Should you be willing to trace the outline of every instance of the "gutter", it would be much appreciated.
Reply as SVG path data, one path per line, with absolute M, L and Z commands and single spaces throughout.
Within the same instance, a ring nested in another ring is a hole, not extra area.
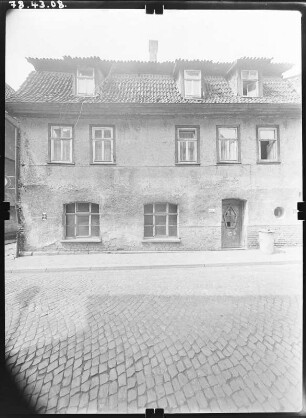
M 23 234 L 22 220 L 21 211 L 21 205 L 19 185 L 20 181 L 20 141 L 21 143 L 20 126 L 15 127 L 15 187 L 16 207 L 17 223 L 18 227 L 16 243 L 16 258 L 20 257 L 20 241 Z
M 165 116 L 188 115 L 193 116 L 197 115 L 201 116 L 208 115 L 250 115 L 263 116 L 279 114 L 289 116 L 301 116 L 302 110 L 302 105 L 298 103 L 141 103 L 83 103 L 83 116 L 101 116 L 101 112 L 107 115 L 130 115 Z M 52 116 L 59 117 L 59 108 L 62 103 L 36 103 L 10 103 L 6 105 L 8 109 L 17 116 L 44 117 Z M 74 116 L 79 114 L 80 102 L 73 103 L 65 103 L 69 108 L 65 114 Z

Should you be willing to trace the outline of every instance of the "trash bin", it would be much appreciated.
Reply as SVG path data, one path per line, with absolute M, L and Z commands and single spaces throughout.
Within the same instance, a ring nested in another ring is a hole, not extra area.
M 259 231 L 259 244 L 260 250 L 264 253 L 268 254 L 272 254 L 274 251 L 274 235 L 275 231 L 269 230 L 263 230 Z

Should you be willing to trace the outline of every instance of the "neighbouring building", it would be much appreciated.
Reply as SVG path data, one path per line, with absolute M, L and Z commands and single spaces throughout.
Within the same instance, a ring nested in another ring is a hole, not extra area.
M 18 128 L 18 121 L 5 110 L 5 181 L 5 201 L 10 203 L 10 219 L 5 221 L 5 239 L 16 239 L 18 227 L 16 209 L 16 197 L 15 180 L 16 176 L 15 171 L 15 147 Z M 7 84 L 5 84 L 5 97 L 7 101 L 16 92 Z
M 269 228 L 275 231 L 275 242 L 278 246 L 302 244 L 302 225 L 297 221 L 296 204 L 302 197 L 302 163 L 301 98 L 291 83 L 281 75 L 292 66 L 263 58 L 241 58 L 232 63 L 203 60 L 177 60 L 173 62 L 156 62 L 157 43 L 151 42 L 150 61 L 107 61 L 97 57 L 85 58 L 42 59 L 28 58 L 34 69 L 15 95 L 7 99 L 7 109 L 20 120 L 20 177 L 19 181 L 20 215 L 24 231 L 20 244 L 21 251 L 45 251 L 49 252 L 139 250 L 210 250 L 258 247 L 258 231 Z
M 302 89 L 302 85 L 301 74 L 295 74 L 297 75 L 293 75 L 286 77 L 286 81 L 287 80 L 292 84 L 293 88 L 297 91 L 299 95 L 301 95 Z

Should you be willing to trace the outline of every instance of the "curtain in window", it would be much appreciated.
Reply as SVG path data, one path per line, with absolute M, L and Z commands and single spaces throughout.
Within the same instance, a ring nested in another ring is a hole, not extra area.
M 267 158 L 270 160 L 276 160 L 277 156 L 276 141 L 268 141 L 267 150 Z
M 185 79 L 185 96 L 197 97 L 201 97 L 201 80 L 191 80 Z
M 93 95 L 95 90 L 94 79 L 88 78 L 78 78 L 78 94 L 91 95 Z
M 238 147 L 237 140 L 229 139 L 222 139 L 219 142 L 220 161 L 234 161 L 238 160 Z
M 71 149 L 71 141 L 69 140 L 62 140 L 62 161 L 70 161 Z
M 51 160 L 54 161 L 61 161 L 61 140 L 53 139 L 52 142 L 52 147 Z
M 238 161 L 238 147 L 237 128 L 225 127 L 221 127 L 218 129 L 219 147 L 219 161 Z

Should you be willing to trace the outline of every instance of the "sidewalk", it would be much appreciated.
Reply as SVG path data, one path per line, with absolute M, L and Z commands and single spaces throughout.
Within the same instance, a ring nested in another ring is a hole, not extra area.
M 74 254 L 60 255 L 42 255 L 26 256 L 15 259 L 5 259 L 5 268 L 6 272 L 21 272 L 79 270 L 122 270 L 168 268 L 193 267 L 223 267 L 228 266 L 259 265 L 302 264 L 302 247 L 285 247 L 287 248 L 276 249 L 274 254 L 264 254 L 259 249 L 251 250 L 204 251 L 157 252 L 127 253 Z

